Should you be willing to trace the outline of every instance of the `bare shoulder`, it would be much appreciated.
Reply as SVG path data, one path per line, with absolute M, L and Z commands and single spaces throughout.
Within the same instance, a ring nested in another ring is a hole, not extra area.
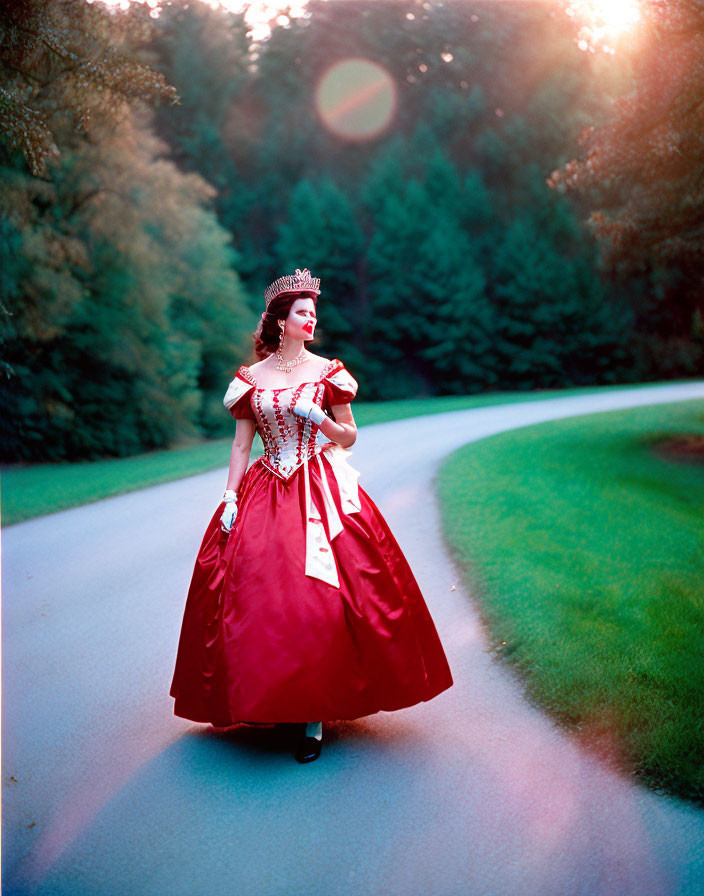
M 276 357 L 273 353 L 268 355 L 264 358 L 249 365 L 249 370 L 254 371 L 261 368 L 266 369 L 270 367 L 274 367 L 276 363 Z
M 330 359 L 326 358 L 322 356 L 311 353 L 309 357 L 312 361 L 314 360 L 320 367 L 322 370 L 326 365 L 330 363 Z

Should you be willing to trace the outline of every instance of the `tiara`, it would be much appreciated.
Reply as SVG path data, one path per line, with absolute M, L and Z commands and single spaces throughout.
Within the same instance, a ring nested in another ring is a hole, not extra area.
M 273 299 L 280 294 L 286 292 L 309 291 L 320 294 L 320 279 L 312 277 L 308 268 L 304 269 L 297 269 L 293 275 L 285 275 L 276 280 L 266 288 L 264 295 L 267 308 Z

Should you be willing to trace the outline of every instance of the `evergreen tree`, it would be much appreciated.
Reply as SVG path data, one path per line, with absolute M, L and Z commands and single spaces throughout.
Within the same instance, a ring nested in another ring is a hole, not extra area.
M 495 369 L 494 335 L 496 327 L 495 315 L 486 296 L 486 280 L 475 249 L 466 233 L 456 219 L 444 214 L 438 216 L 419 247 L 417 262 L 419 269 L 426 272 L 422 289 L 427 314 L 418 355 L 432 366 L 432 379 L 442 393 L 467 393 L 494 386 L 498 379 Z
M 176 90 L 156 71 L 135 58 L 134 47 L 149 40 L 153 26 L 146 7 L 135 3 L 125 10 L 108 10 L 100 3 L 89 4 L 82 0 L 24 0 L 0 4 L 0 145 L 5 151 L 20 150 L 34 175 L 47 176 L 47 160 L 58 157 L 71 130 L 60 133 L 53 126 L 52 113 L 59 109 L 73 118 L 77 130 L 89 136 L 97 129 L 117 122 L 126 108 L 137 99 L 147 102 L 163 99 L 178 101 Z
M 321 305 L 319 311 L 320 353 L 336 352 L 349 356 L 349 350 L 359 352 L 359 332 L 358 323 L 360 312 L 356 289 L 359 277 L 359 264 L 363 249 L 362 229 L 356 224 L 354 206 L 330 178 L 323 178 L 315 184 L 306 179 L 300 181 L 292 192 L 286 217 L 279 226 L 276 253 L 280 271 L 291 271 L 301 267 L 309 267 L 321 280 Z
M 540 221 L 527 212 L 509 224 L 492 258 L 491 298 L 498 322 L 494 345 L 500 364 L 500 383 L 503 388 L 535 388 L 558 387 L 565 382 L 582 383 L 611 381 L 623 375 L 622 363 L 629 359 L 625 336 L 632 324 L 628 309 L 606 301 L 603 288 L 588 259 L 580 256 L 571 257 L 550 234 L 541 230 Z

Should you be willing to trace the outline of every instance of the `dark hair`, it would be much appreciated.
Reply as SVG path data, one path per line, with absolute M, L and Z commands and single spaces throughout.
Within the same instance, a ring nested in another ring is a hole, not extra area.
M 262 315 L 261 320 L 253 336 L 255 353 L 260 360 L 262 360 L 275 352 L 279 345 L 281 330 L 277 321 L 287 319 L 293 303 L 300 298 L 312 298 L 317 307 L 317 294 L 303 290 L 298 292 L 288 292 L 280 294 L 270 302 L 268 308 Z

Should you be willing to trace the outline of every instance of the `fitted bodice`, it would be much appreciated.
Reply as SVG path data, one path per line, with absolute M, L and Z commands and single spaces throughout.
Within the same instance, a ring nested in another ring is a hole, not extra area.
M 334 414 L 336 406 L 350 403 L 357 393 L 358 384 L 339 359 L 333 359 L 324 366 L 318 379 L 293 386 L 270 388 L 259 388 L 249 367 L 240 366 L 222 401 L 235 419 L 252 418 L 264 444 L 264 456 L 257 461 L 282 480 L 289 480 L 295 475 L 302 476 L 305 499 L 303 522 L 305 529 L 305 573 L 339 588 L 340 583 L 330 542 L 343 530 L 342 516 L 359 512 L 361 507 L 357 481 L 359 473 L 346 462 L 350 450 L 328 439 L 315 423 L 294 413 L 293 408 L 298 400 L 309 401 Z M 313 464 L 317 471 L 326 521 L 324 525 L 320 508 L 313 497 L 310 468 Z M 340 503 L 338 512 L 327 470 L 332 470 Z M 327 463 L 320 456 L 324 450 Z
M 275 474 L 285 480 L 289 479 L 303 463 L 321 452 L 329 441 L 314 422 L 293 413 L 293 407 L 299 399 L 308 400 L 324 409 L 337 402 L 350 401 L 357 391 L 357 383 L 337 358 L 324 365 L 318 380 L 285 387 L 265 388 L 258 387 L 254 376 L 248 367 L 242 366 L 228 388 L 223 402 L 235 417 L 253 417 L 264 447 L 263 464 Z
M 322 408 L 325 390 L 322 382 L 308 382 L 295 387 L 275 388 L 254 388 L 251 403 L 258 431 L 264 444 L 264 458 L 262 462 L 283 479 L 288 479 L 305 460 L 311 458 L 321 450 L 323 444 L 317 439 L 319 427 L 310 420 L 295 414 L 292 409 L 296 402 L 301 398 L 309 400 Z

